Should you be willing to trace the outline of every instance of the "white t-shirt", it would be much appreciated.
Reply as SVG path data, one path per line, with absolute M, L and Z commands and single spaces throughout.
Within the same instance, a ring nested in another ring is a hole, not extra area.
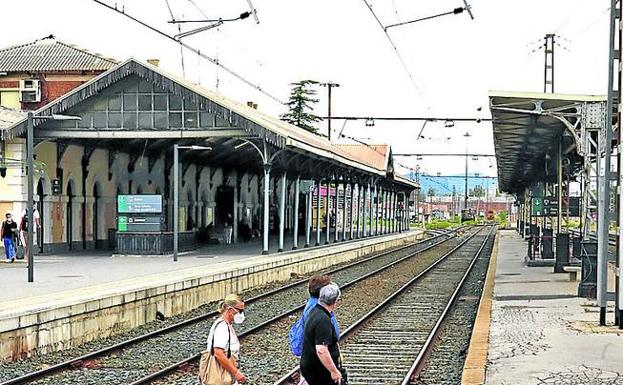
M 212 342 L 214 339 L 214 347 L 223 349 L 226 355 L 229 347 L 231 350 L 231 355 L 237 360 L 238 360 L 240 348 L 240 343 L 233 327 L 221 318 L 218 318 L 212 326 L 208 335 L 207 348 L 210 351 L 212 347 Z

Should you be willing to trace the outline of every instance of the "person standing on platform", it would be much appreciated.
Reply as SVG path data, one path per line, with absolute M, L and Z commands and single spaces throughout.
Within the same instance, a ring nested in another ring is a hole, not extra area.
M 318 303 L 310 312 L 305 322 L 302 354 L 300 361 L 301 373 L 309 385 L 324 385 L 341 384 L 343 376 L 338 342 L 339 336 L 332 325 L 331 317 L 341 293 L 339 287 L 332 282 L 322 288 L 319 295 Z
M 231 240 L 233 231 L 233 220 L 231 214 L 227 214 L 225 222 L 224 232 L 225 244 L 231 244 Z
M 15 258 L 15 238 L 18 230 L 17 223 L 14 222 L 10 213 L 6 213 L 5 219 L 2 223 L 0 236 L 3 240 L 5 249 L 6 258 L 6 262 L 14 262 Z
M 247 382 L 247 378 L 238 368 L 240 345 L 238 338 L 232 324 L 240 324 L 244 322 L 245 316 L 244 317 L 245 304 L 239 295 L 233 294 L 229 294 L 220 303 L 218 309 L 220 317 L 216 319 L 210 330 L 207 342 L 207 350 L 202 352 L 199 370 L 199 379 L 200 384 L 241 384 Z
M 30 255 L 28 247 L 29 226 L 28 219 L 28 210 L 27 208 L 23 210 L 21 219 L 19 229 L 21 233 L 24 247 L 24 255 L 27 262 Z M 35 245 L 37 237 L 36 236 L 37 229 L 40 227 L 40 216 L 38 210 L 35 208 L 33 212 L 33 220 L 35 225 L 33 229 L 33 245 Z

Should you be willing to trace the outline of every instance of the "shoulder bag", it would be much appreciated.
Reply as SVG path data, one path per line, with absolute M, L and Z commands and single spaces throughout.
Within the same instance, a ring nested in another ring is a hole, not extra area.
M 222 320 L 215 323 L 212 333 L 212 341 L 209 350 L 206 350 L 201 353 L 199 368 L 199 380 L 201 385 L 231 385 L 234 383 L 234 379 L 232 375 L 220 365 L 214 354 L 214 336 L 219 323 L 226 322 Z M 231 360 L 231 337 L 228 324 L 227 326 L 228 330 L 228 345 L 227 358 Z

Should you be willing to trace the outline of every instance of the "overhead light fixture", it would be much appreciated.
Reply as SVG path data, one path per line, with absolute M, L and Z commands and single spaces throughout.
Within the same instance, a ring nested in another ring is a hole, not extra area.
M 206 146 L 196 145 L 192 145 L 191 147 L 190 145 L 190 150 L 212 150 L 212 147 Z
M 367 118 L 365 121 L 365 126 L 367 127 L 371 127 L 375 126 L 375 123 L 373 118 Z
M 237 150 L 249 144 L 248 140 L 243 142 L 235 146 L 234 149 Z

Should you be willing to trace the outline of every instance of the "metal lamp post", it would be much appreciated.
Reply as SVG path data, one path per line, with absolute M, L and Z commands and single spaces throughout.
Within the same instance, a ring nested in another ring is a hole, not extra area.
M 77 116 L 58 115 L 54 114 L 47 116 L 35 116 L 31 110 L 27 114 L 27 162 L 28 172 L 27 195 L 27 212 L 28 228 L 27 232 L 28 236 L 27 242 L 28 254 L 28 282 L 34 282 L 34 258 L 32 250 L 33 250 L 34 225 L 33 221 L 34 199 L 34 120 L 81 120 L 81 118 Z
M 462 136 L 466 137 L 466 141 L 465 160 L 465 196 L 464 209 L 467 210 L 468 208 L 468 155 L 468 140 L 471 135 L 467 132 Z
M 192 150 L 210 150 L 213 148 L 206 146 L 195 145 L 187 146 L 181 146 L 177 144 L 174 144 L 174 160 L 173 164 L 174 172 L 174 186 L 173 190 L 174 194 L 173 219 L 173 258 L 174 262 L 178 262 L 178 248 L 179 226 L 179 149 Z

